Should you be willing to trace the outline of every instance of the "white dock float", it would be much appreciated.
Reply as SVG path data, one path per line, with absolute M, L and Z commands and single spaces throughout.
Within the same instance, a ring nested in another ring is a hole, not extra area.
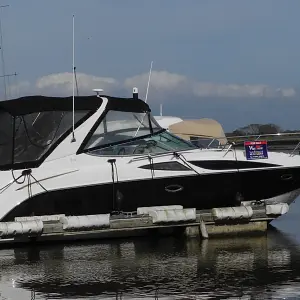
M 41 235 L 43 230 L 43 222 L 39 220 L 32 220 L 28 221 L 10 222 L 0 222 L 0 237 L 24 236 L 34 236 Z
M 285 214 L 289 211 L 289 207 L 287 203 L 279 203 L 281 204 L 270 205 L 266 205 L 266 215 L 273 216 L 279 216 Z
M 167 223 L 188 222 L 196 221 L 196 209 L 194 208 L 189 208 L 185 209 L 181 208 L 175 208 L 167 209 L 169 208 L 165 208 L 163 209 L 159 209 L 149 210 L 148 213 L 151 218 L 152 216 L 152 220 L 153 224 Z
M 210 210 L 204 210 L 198 211 L 194 208 L 184 208 L 179 205 L 147 207 L 142 207 L 137 209 L 136 213 L 114 215 L 106 214 L 74 216 L 57 215 L 45 216 L 19 217 L 13 222 L 0 222 L 0 245 L 3 247 L 10 247 L 20 243 L 68 241 L 99 239 L 121 237 L 141 236 L 157 234 L 183 234 L 187 237 L 200 237 L 205 239 L 211 237 L 229 235 L 236 235 L 258 233 L 262 233 L 266 232 L 268 223 L 279 216 L 288 212 L 288 205 L 281 203 L 274 205 L 264 205 L 214 208 Z
M 69 231 L 74 230 L 89 230 L 93 229 L 106 228 L 110 226 L 110 214 L 102 214 L 98 215 L 94 215 L 76 216 L 61 217 L 60 221 L 63 225 L 63 230 Z
M 137 208 L 137 215 L 144 215 L 149 214 L 150 211 L 161 210 L 166 210 L 179 209 L 183 209 L 183 206 L 179 205 L 171 205 L 169 206 L 159 206 L 145 207 L 141 207 Z
M 233 207 L 217 208 L 213 208 L 212 210 L 212 214 L 213 218 L 215 221 L 234 220 L 250 219 L 253 215 L 253 210 L 251 206 L 241 206 L 239 207 Z

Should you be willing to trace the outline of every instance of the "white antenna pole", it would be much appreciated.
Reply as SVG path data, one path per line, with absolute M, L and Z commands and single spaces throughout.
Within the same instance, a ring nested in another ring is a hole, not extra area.
M 162 116 L 162 112 L 163 104 L 160 104 L 160 116 Z
M 5 68 L 4 53 L 3 42 L 2 27 L 1 16 L 0 18 L 0 44 L 1 54 L 2 68 L 3 72 L 4 88 L 4 100 L 7 100 L 7 94 L 6 77 L 6 72 Z M 7 7 L 10 5 L 2 5 L 1 7 L 0 5 L 0 10 L 3 10 L 1 9 Z
M 72 138 L 71 142 L 75 142 L 76 141 L 75 136 L 75 21 L 75 17 L 73 14 L 73 36 L 72 40 L 73 52 L 73 72 L 73 96 L 73 106 L 72 111 L 73 115 L 72 118 L 73 123 Z
M 147 102 L 149 87 L 150 82 L 151 78 L 152 69 L 153 61 L 151 61 L 151 63 L 149 75 L 147 86 L 145 101 L 146 104 Z M 134 136 L 135 138 L 140 128 L 144 121 L 144 119 L 146 115 L 146 114 L 145 112 L 142 120 L 141 123 L 137 129 L 136 133 L 135 134 Z M 135 88 L 134 89 L 135 91 Z
M 146 94 L 145 101 L 147 103 L 148 94 L 149 88 L 149 86 L 151 78 L 152 69 L 153 61 L 151 61 L 151 63 L 149 75 L 147 86 Z

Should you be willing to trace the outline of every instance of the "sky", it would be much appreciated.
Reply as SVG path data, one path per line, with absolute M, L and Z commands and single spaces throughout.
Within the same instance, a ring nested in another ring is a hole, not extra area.
M 164 112 L 179 116 L 183 110 L 187 117 L 209 117 L 218 118 L 226 128 L 230 129 L 250 123 L 276 122 L 286 128 L 300 128 L 300 122 L 288 116 L 297 117 L 297 108 L 300 113 L 300 41 L 299 36 L 300 20 L 299 16 L 300 0 L 147 0 L 42 0 L 1 0 L 0 5 L 10 5 L 0 10 L 3 38 L 3 50 L 6 74 L 18 73 L 17 77 L 10 77 L 8 92 L 8 98 L 33 94 L 68 95 L 72 94 L 72 15 L 75 14 L 75 60 L 80 94 L 91 94 L 93 88 L 103 88 L 106 94 L 128 97 L 134 85 L 139 88 L 141 98 L 145 98 L 146 85 L 151 60 L 154 62 L 149 92 L 148 102 L 156 113 L 160 103 L 164 103 Z M 0 77 L 0 96 L 4 98 L 3 85 Z M 3 74 L 3 67 L 0 63 L 0 73 Z M 287 107 L 291 106 L 290 112 Z

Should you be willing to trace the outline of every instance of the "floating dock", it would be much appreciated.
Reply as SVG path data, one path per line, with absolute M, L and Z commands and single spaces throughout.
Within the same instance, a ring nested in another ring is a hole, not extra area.
M 289 206 L 284 203 L 272 205 L 254 205 L 234 207 L 218 208 L 214 208 L 210 210 L 202 210 L 198 211 L 194 208 L 184 208 L 180 205 L 149 207 L 142 207 L 137 209 L 137 212 L 130 213 L 89 215 L 79 216 L 52 215 L 42 216 L 20 217 L 15 218 L 14 222 L 0 222 L 0 247 L 6 247 L 7 246 L 12 247 L 18 244 L 36 243 L 43 242 L 61 242 L 111 238 L 140 236 L 151 235 L 182 235 L 188 237 L 199 237 L 205 239 L 212 237 L 228 236 L 229 235 L 260 234 L 265 233 L 269 222 L 288 212 Z

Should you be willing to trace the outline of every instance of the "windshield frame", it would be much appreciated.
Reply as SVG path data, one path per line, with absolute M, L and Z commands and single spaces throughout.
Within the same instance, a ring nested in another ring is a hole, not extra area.
M 161 130 L 157 131 L 152 134 L 150 134 L 133 138 L 129 140 L 125 140 L 113 143 L 95 147 L 92 149 L 85 149 L 84 153 L 100 157 L 133 157 L 131 156 L 137 157 L 146 156 L 144 155 L 146 154 L 121 154 L 123 155 L 111 153 L 107 154 L 103 154 L 95 153 L 99 150 L 103 150 L 117 146 L 119 146 L 129 144 L 133 142 L 157 136 L 159 136 L 165 133 L 171 137 L 187 145 L 187 147 L 182 149 L 175 149 L 167 150 L 160 152 L 155 152 L 147 154 L 146 155 L 149 156 L 155 156 L 168 155 L 172 153 L 183 152 L 194 150 L 198 150 L 200 149 L 189 141 L 175 135 L 170 132 L 166 129 L 162 128 Z
M 150 134 L 140 135 L 136 137 L 133 137 L 129 139 L 123 140 L 87 148 L 86 147 L 95 132 L 101 123 L 104 122 L 105 127 L 105 119 L 109 111 L 119 111 L 114 109 L 107 109 L 98 119 L 94 124 L 91 129 L 88 133 L 77 151 L 77 155 L 82 153 L 91 154 L 95 151 L 112 147 L 119 145 L 125 144 L 144 139 L 161 134 L 166 132 L 173 137 L 183 142 L 192 148 L 190 148 L 179 150 L 171 150 L 162 153 L 168 153 L 184 151 L 191 150 L 200 149 L 189 141 L 183 139 L 173 134 L 166 129 L 161 127 L 156 120 L 151 114 L 150 112 L 139 112 L 144 113 L 147 118 L 149 126 Z M 156 125 L 159 130 L 154 131 L 152 127 L 152 121 Z M 99 156 L 115 156 L 114 154 L 106 155 L 96 155 Z M 123 155 L 126 156 L 133 156 L 131 155 Z M 151 154 L 155 156 L 155 153 Z M 156 154 L 161 154 L 160 152 Z M 134 113 L 136 112 L 131 112 Z
M 88 149 L 85 148 L 88 143 L 90 139 L 93 135 L 102 121 L 104 121 L 109 111 L 118 111 L 123 112 L 123 110 L 110 109 L 106 109 L 103 113 L 94 124 L 84 139 L 82 143 L 78 149 L 76 153 L 77 155 L 83 153 L 88 153 L 93 151 L 110 147 L 120 144 L 122 144 L 145 138 L 150 137 L 154 134 L 160 133 L 166 130 L 160 126 L 153 116 L 151 119 L 151 115 L 150 111 L 139 111 L 141 112 L 135 111 L 131 113 L 137 113 L 144 113 L 144 117 L 147 116 L 147 118 L 149 126 L 150 134 L 142 135 L 125 140 L 107 144 L 103 145 L 99 145 Z M 152 126 L 152 122 L 159 128 L 161 128 L 161 129 L 154 132 Z M 132 112 L 130 111 L 125 111 L 128 112 Z

